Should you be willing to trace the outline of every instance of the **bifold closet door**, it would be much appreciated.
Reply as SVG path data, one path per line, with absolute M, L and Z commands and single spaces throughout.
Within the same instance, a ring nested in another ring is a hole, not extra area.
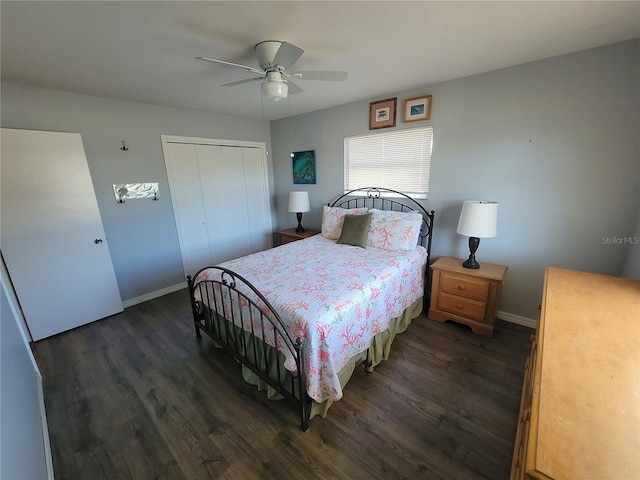
M 165 152 L 174 210 L 185 271 L 185 275 L 192 275 L 201 267 L 215 264 L 269 248 L 271 244 L 270 208 L 264 159 L 261 148 L 197 143 L 167 142 Z
M 197 151 L 203 202 L 205 206 L 205 220 L 208 227 L 208 236 L 214 264 L 243 255 L 250 250 L 250 241 L 247 202 L 245 194 L 245 182 L 242 155 L 242 148 L 207 145 L 197 145 Z
M 208 235 L 213 263 L 219 263 L 268 248 L 265 237 L 266 223 L 266 210 L 264 204 L 265 197 L 259 161 L 259 149 L 252 148 L 227 146 L 197 145 L 197 153 L 206 222 L 208 226 Z
M 1 228 L 0 247 L 33 340 L 38 340 L 122 311 L 123 308 L 80 134 L 6 129 L 2 129 L 1 140 Z
M 269 196 L 265 186 L 268 184 L 267 173 L 263 166 L 263 160 L 260 149 L 255 148 L 243 148 L 243 163 L 245 175 L 245 188 L 247 203 L 250 242 L 252 252 L 262 251 L 271 247 L 272 243 L 272 232 L 270 214 L 271 210 Z
M 192 275 L 200 268 L 211 264 L 211 253 L 201 188 L 198 161 L 196 153 L 196 145 L 183 143 L 168 143 L 166 163 L 171 187 L 171 195 L 178 234 L 185 275 Z

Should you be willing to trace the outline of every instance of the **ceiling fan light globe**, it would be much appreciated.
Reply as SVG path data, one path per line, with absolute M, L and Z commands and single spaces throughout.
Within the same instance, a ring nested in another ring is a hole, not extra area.
M 288 93 L 288 88 L 287 84 L 283 82 L 273 81 L 269 81 L 268 77 L 262 84 L 262 93 L 264 97 L 272 100 L 277 102 L 287 97 Z

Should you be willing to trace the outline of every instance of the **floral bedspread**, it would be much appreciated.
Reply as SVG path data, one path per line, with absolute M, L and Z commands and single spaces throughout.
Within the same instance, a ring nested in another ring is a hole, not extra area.
M 306 338 L 305 351 L 307 370 L 307 391 L 310 397 L 319 402 L 329 399 L 338 400 L 343 396 L 337 374 L 351 357 L 367 349 L 374 335 L 387 329 L 391 318 L 398 316 L 406 308 L 423 295 L 427 251 L 421 245 L 411 251 L 391 251 L 374 248 L 362 248 L 340 244 L 318 235 L 220 264 L 248 279 L 269 301 L 286 324 L 292 337 Z M 295 362 L 285 360 L 285 368 L 295 370 Z M 195 281 L 201 280 L 214 272 L 205 270 Z

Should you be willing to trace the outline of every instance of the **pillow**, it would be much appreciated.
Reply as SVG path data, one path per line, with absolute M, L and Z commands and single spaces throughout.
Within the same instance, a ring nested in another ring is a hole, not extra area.
M 341 233 L 344 216 L 347 214 L 358 215 L 367 213 L 368 208 L 359 208 L 347 209 L 336 207 L 323 206 L 322 223 L 321 235 L 332 240 L 337 240 Z
M 371 209 L 372 215 L 367 243 L 368 247 L 378 248 L 387 250 L 402 251 L 412 250 L 416 247 L 423 220 L 422 215 L 416 211 L 407 212 L 389 211 L 384 211 L 375 209 Z
M 386 210 L 382 210 L 374 208 L 370 208 L 369 212 L 383 216 L 389 219 L 399 218 L 400 219 L 405 219 L 414 217 L 418 216 L 422 219 L 422 215 L 418 211 L 414 210 L 406 211 Z
M 342 230 L 339 238 L 337 241 L 338 244 L 344 244 L 366 248 L 372 214 L 348 214 L 344 216 Z

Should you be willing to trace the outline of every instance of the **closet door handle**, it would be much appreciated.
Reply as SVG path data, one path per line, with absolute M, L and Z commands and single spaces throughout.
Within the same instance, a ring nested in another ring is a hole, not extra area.
M 95 244 L 102 244 L 103 242 L 103 240 L 99 238 L 96 238 L 94 241 Z

